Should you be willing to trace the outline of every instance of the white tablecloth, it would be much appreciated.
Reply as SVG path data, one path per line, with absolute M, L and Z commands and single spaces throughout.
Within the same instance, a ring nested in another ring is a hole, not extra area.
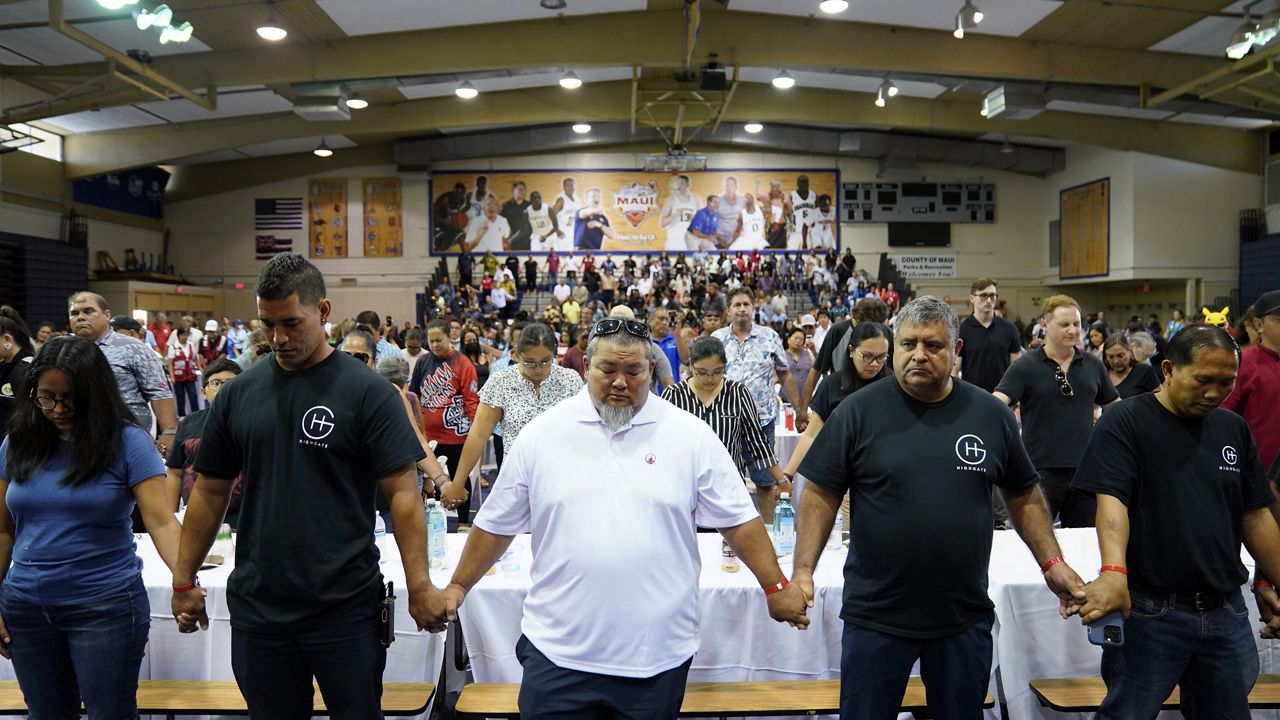
M 210 620 L 209 630 L 190 634 L 179 633 L 170 611 L 172 574 L 162 561 L 147 535 L 142 535 L 137 543 L 139 556 L 144 560 L 143 579 L 149 595 L 152 622 L 149 640 L 140 671 L 140 679 L 234 680 L 231 663 L 231 632 L 226 594 L 227 580 L 232 568 L 226 566 L 200 572 L 201 584 L 207 592 L 206 605 Z M 381 571 L 386 580 L 394 582 L 397 596 L 396 617 L 396 640 L 388 650 L 384 682 L 437 682 L 444 654 L 444 636 L 416 632 L 416 626 L 408 613 L 408 598 L 398 549 L 390 536 L 377 541 L 382 553 Z M 14 679 L 12 663 L 0 658 L 0 679 Z M 433 578 L 439 584 L 447 583 L 447 574 L 444 579 Z

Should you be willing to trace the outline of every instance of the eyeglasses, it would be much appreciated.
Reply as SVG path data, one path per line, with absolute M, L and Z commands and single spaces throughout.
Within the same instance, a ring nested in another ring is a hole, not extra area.
M 1055 378 L 1059 385 L 1060 394 L 1064 397 L 1073 397 L 1074 393 L 1071 385 L 1064 370 L 1060 366 L 1055 369 Z
M 42 395 L 34 395 L 34 400 L 38 407 L 46 411 L 53 411 L 60 403 L 66 411 L 70 411 L 74 409 L 74 404 L 70 397 L 65 397 L 61 399 Z
M 862 351 L 857 351 L 863 362 L 872 365 L 877 365 L 885 363 L 889 357 L 888 353 L 878 354 L 873 355 Z
M 217 379 L 213 380 L 209 380 L 206 384 L 206 387 L 218 388 L 231 381 L 229 380 L 224 380 Z
M 548 359 L 543 361 L 520 361 L 520 364 L 527 369 L 532 370 L 538 370 L 547 368 L 554 364 L 554 359 Z
M 722 366 L 714 370 L 706 370 L 694 367 L 693 374 L 698 377 L 710 377 L 715 378 L 722 377 L 725 372 L 725 367 Z
M 624 330 L 630 335 L 647 340 L 651 339 L 649 328 L 643 323 L 634 320 L 618 318 L 606 318 L 596 323 L 592 332 L 593 337 L 612 335 Z
M 989 292 L 987 293 L 975 293 L 974 296 L 984 301 L 994 301 L 999 298 L 998 293 Z

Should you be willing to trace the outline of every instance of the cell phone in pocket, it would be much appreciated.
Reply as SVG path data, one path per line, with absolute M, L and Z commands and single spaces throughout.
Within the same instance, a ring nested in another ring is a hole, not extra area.
M 1118 647 L 1124 645 L 1124 621 L 1121 612 L 1115 611 L 1086 626 L 1089 642 L 1096 645 Z

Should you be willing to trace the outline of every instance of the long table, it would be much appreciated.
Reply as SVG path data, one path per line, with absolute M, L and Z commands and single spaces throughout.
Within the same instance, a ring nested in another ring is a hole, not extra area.
M 231 631 L 226 588 L 232 564 L 200 572 L 200 582 L 207 593 L 206 606 L 210 622 L 208 630 L 189 634 L 179 633 L 171 613 L 171 574 L 146 534 L 137 537 L 138 554 L 143 560 L 143 577 L 151 607 L 151 627 L 149 640 L 140 670 L 139 679 L 234 680 L 231 663 Z M 399 553 L 392 537 L 378 538 L 378 545 L 382 554 L 381 571 L 386 580 L 394 582 L 398 599 L 396 607 L 395 641 L 388 650 L 384 682 L 437 682 L 445 652 L 444 636 L 417 632 L 415 624 L 408 613 L 408 598 Z M 0 679 L 15 679 L 11 662 L 0 658 Z M 418 716 L 423 720 L 430 714 Z
M 815 606 L 810 610 L 811 628 L 802 632 L 769 619 L 763 595 L 749 570 L 726 574 L 720 567 L 720 534 L 699 535 L 702 564 L 698 597 L 701 643 L 690 670 L 690 681 L 831 679 L 839 677 L 844 550 L 825 550 L 815 574 Z M 1058 615 L 1058 599 L 1050 593 L 1029 550 L 1012 530 L 995 532 L 989 578 L 989 594 L 995 606 L 994 645 L 990 692 L 998 698 L 1001 686 L 1010 717 L 1020 720 L 1070 717 L 1040 708 L 1027 687 L 1031 678 L 1099 675 L 1100 649 L 1090 644 L 1078 619 L 1062 620 Z M 476 682 L 519 683 L 522 671 L 513 651 L 520 632 L 521 609 L 530 581 L 529 535 L 515 538 L 508 558 L 471 590 L 459 614 Z M 1066 558 L 1087 582 L 1096 578 L 1099 558 L 1095 532 L 1089 528 L 1057 531 Z M 1280 671 L 1274 641 L 1257 640 L 1263 673 Z M 450 536 L 448 576 L 461 553 L 462 536 Z M 1257 711 L 1254 718 L 1277 718 L 1277 711 Z M 780 559 L 784 572 L 791 575 L 790 557 Z M 987 718 L 1000 718 L 999 707 L 987 711 Z M 1252 596 L 1246 597 L 1256 618 Z

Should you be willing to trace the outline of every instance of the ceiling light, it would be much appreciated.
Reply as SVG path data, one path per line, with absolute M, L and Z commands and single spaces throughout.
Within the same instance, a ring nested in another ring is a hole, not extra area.
M 760 133 L 764 128 L 763 124 L 758 122 L 749 122 L 744 124 L 743 128 L 747 133 L 754 134 Z
M 256 33 L 262 38 L 269 41 L 276 42 L 284 39 L 288 33 L 281 25 L 278 20 L 273 11 L 269 9 L 266 21 L 256 29 Z
M 318 157 L 327 158 L 334 154 L 333 150 L 328 147 L 323 137 L 322 140 L 318 147 L 313 150 L 313 154 Z
M 105 9 L 112 10 L 119 10 L 128 5 L 136 5 L 139 0 L 97 0 L 98 4 Z
M 135 16 L 136 24 L 139 30 L 146 30 L 153 27 L 164 28 L 171 25 L 173 17 L 173 12 L 168 6 L 163 4 L 156 7 L 154 11 L 149 11 L 145 9 L 135 12 Z
M 887 97 L 894 97 L 899 93 L 899 89 L 891 81 L 886 78 L 881 84 L 880 89 L 883 90 Z
M 575 133 L 580 134 L 585 134 L 590 132 L 592 128 L 591 124 L 585 123 L 577 123 L 572 125 L 572 129 Z
M 351 109 L 364 109 L 369 106 L 369 102 L 357 93 L 353 93 L 345 102 L 346 106 Z
M 988 117 L 989 113 L 989 103 L 988 99 L 984 97 L 982 101 L 979 113 L 983 118 Z
M 1247 12 L 1244 21 L 1236 30 L 1227 45 L 1226 52 L 1227 57 L 1234 60 L 1239 60 L 1249 53 L 1253 46 L 1254 36 L 1257 26 Z
M 567 5 L 566 0 L 541 0 L 540 4 L 542 8 L 550 10 L 560 10 L 565 9 L 566 5 Z
M 189 22 L 185 22 L 178 26 L 168 26 L 163 28 L 160 34 L 159 42 L 162 44 L 175 43 L 184 43 L 189 41 L 193 34 L 193 25 Z
M 981 22 L 984 17 L 983 13 L 979 10 L 970 2 L 967 0 L 955 17 L 955 29 L 953 34 L 958 40 L 964 37 L 966 30 L 972 30 Z
M 1263 18 L 1260 23 L 1255 40 L 1258 44 L 1269 44 L 1280 32 L 1280 0 L 1278 0 L 1273 7 Z
M 827 14 L 838 14 L 847 10 L 849 3 L 845 0 L 822 0 L 819 4 L 820 11 Z
M 455 94 L 459 97 L 465 99 L 471 99 L 476 97 L 479 93 L 477 89 L 468 81 L 464 80 L 455 90 Z
M 882 108 L 886 106 L 886 92 L 883 85 L 877 89 L 877 96 L 875 102 L 875 106 Z
M 582 86 L 582 80 L 572 71 L 567 71 L 559 81 L 560 86 L 566 89 L 576 89 Z
M 782 89 L 791 89 L 795 84 L 795 79 L 785 70 L 781 70 L 778 75 L 773 78 L 772 84 L 775 88 Z

